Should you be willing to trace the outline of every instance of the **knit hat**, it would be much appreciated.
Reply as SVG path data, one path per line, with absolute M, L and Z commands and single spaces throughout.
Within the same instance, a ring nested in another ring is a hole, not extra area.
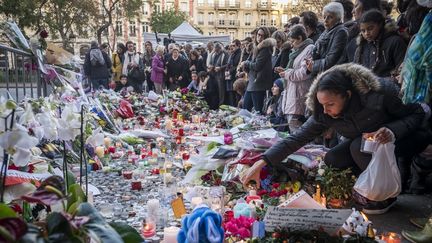
M 284 89 L 284 87 L 283 80 L 279 78 L 280 79 L 275 80 L 274 83 L 275 84 L 279 87 L 281 93 Z

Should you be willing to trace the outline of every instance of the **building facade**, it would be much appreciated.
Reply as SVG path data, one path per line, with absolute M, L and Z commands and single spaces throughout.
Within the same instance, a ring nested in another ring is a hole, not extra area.
M 236 38 L 241 39 L 250 36 L 252 31 L 256 28 L 262 26 L 273 26 L 277 28 L 282 28 L 288 21 L 291 17 L 299 15 L 300 12 L 310 10 L 316 12 L 322 8 L 313 3 L 322 1 L 317 1 L 307 0 L 303 1 L 299 0 L 195 0 L 194 16 L 193 21 L 194 25 L 200 28 L 205 35 L 230 35 L 232 39 Z

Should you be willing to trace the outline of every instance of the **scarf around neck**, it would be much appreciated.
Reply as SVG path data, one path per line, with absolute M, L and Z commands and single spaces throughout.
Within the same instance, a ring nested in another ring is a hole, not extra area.
M 303 50 L 308 46 L 314 43 L 313 42 L 310 38 L 308 38 L 302 42 L 298 48 L 293 48 L 290 53 L 289 56 L 289 60 L 286 68 L 293 68 L 294 62 L 294 61 Z

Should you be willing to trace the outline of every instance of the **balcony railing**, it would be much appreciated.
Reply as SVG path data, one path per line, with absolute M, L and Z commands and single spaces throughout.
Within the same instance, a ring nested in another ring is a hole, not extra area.
M 226 1 L 222 3 L 220 2 L 216 2 L 215 5 L 215 9 L 239 9 L 240 7 L 240 2 L 238 1 L 233 2 L 231 1 Z
M 270 10 L 277 9 L 277 4 L 275 3 L 264 3 L 258 2 L 257 5 L 257 9 L 260 10 Z
M 224 27 L 228 28 L 233 27 L 239 27 L 240 25 L 240 21 L 238 20 L 230 20 L 218 19 L 220 20 L 216 21 L 215 26 L 218 27 Z
M 270 22 L 269 21 L 261 20 L 262 21 L 257 21 L 256 24 L 257 27 L 264 27 L 269 26 Z
M 204 21 L 198 21 L 198 25 L 204 25 Z

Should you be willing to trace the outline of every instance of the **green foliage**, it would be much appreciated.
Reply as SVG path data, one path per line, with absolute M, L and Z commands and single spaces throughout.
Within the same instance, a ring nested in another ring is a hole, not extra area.
M 153 31 L 155 32 L 164 33 L 169 33 L 172 31 L 184 21 L 188 19 L 188 16 L 184 13 L 180 11 L 176 11 L 175 9 L 172 9 L 161 12 L 157 12 L 155 7 L 150 22 L 150 27 L 151 25 Z
M 0 206 L 0 219 L 4 218 L 17 217 L 16 213 L 8 206 L 5 204 L 1 203 Z
M 321 185 L 328 200 L 333 199 L 342 199 L 347 200 L 351 198 L 351 192 L 354 185 L 356 179 L 354 175 L 353 176 L 350 168 L 344 170 L 328 167 L 325 171 L 321 178 L 316 179 L 320 181 Z
M 32 28 L 36 27 L 39 17 L 37 10 L 43 1 L 41 0 L 19 0 L 21 1 L 13 0 L 3 0 L 0 6 L 0 14 L 12 19 L 16 21 L 19 27 L 22 29 L 26 27 L 28 28 Z
M 123 242 L 132 243 L 139 243 L 143 242 L 143 239 L 139 233 L 132 227 L 124 223 L 120 222 L 112 222 L 111 221 L 110 226 L 114 228 L 119 235 L 120 235 L 123 241 Z

